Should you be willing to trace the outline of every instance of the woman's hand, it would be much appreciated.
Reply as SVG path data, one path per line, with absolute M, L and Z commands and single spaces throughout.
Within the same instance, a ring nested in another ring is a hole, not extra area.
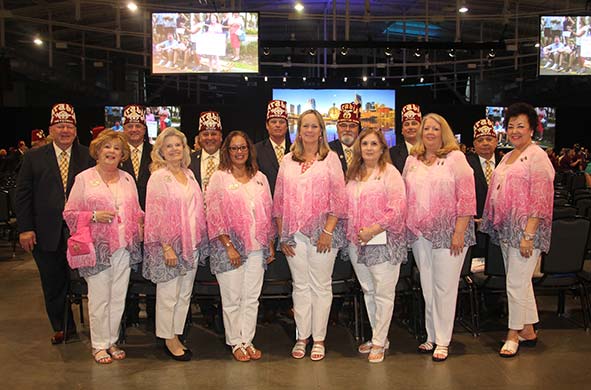
M 281 243 L 280 246 L 281 250 L 287 257 L 291 257 L 295 256 L 295 254 L 294 247 L 291 246 L 286 243 Z
M 241 264 L 241 257 L 239 253 L 231 243 L 226 249 L 231 265 L 236 268 L 240 266 Z
M 317 252 L 320 253 L 325 253 L 330 251 L 332 242 L 332 236 L 324 232 L 322 232 L 319 237 L 319 238 L 317 242 Z
M 533 251 L 533 240 L 527 240 L 523 237 L 520 242 L 520 253 L 524 258 L 528 258 L 532 255 Z
M 111 211 L 104 210 L 100 211 L 95 211 L 95 214 L 96 222 L 101 223 L 111 223 L 113 219 L 116 215 L 116 211 Z
M 164 256 L 164 261 L 166 266 L 171 267 L 175 267 L 178 263 L 178 259 L 176 254 L 172 247 L 168 246 L 167 246 L 163 248 Z
M 269 245 L 270 250 L 270 254 L 268 258 L 266 259 L 266 263 L 269 264 L 275 260 L 276 251 L 275 250 L 274 246 L 274 242 L 271 242 L 270 247 Z
M 362 245 L 366 244 L 369 241 L 374 237 L 374 235 L 371 229 L 372 228 L 364 227 L 360 229 L 358 234 L 359 244 Z
M 450 251 L 451 255 L 453 256 L 457 256 L 461 254 L 464 247 L 464 232 L 460 232 L 454 231 L 451 242 Z

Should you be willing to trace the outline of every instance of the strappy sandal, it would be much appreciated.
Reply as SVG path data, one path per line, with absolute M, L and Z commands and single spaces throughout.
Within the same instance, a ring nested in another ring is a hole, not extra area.
M 427 341 L 418 346 L 417 351 L 419 353 L 431 353 L 435 348 L 435 347 L 434 343 Z
M 319 361 L 325 358 L 325 348 L 324 344 L 314 343 L 311 351 L 311 355 L 310 356 L 312 361 Z
M 511 340 L 507 340 L 503 345 L 500 351 L 499 352 L 499 356 L 503 358 L 512 358 L 516 356 L 518 352 L 520 343 Z
M 113 361 L 107 350 L 101 349 L 102 350 L 97 350 L 93 349 L 92 354 L 94 359 L 96 363 L 101 364 L 109 364 Z
M 359 344 L 358 351 L 359 353 L 366 354 L 370 353 L 371 348 L 373 345 L 372 341 L 370 340 L 366 342 L 360 345 Z M 385 350 L 388 350 L 390 345 L 389 341 L 386 341 L 386 343 L 384 347 Z
M 301 359 L 305 357 L 306 351 L 307 341 L 298 340 L 292 349 L 291 354 L 293 358 L 297 359 Z
M 233 356 L 237 361 L 242 362 L 247 362 L 251 360 L 251 358 L 244 346 L 240 344 L 236 345 L 232 347 L 232 352 Z
M 113 360 L 122 360 L 126 358 L 126 352 L 123 350 L 114 345 L 107 350 L 108 352 L 111 356 Z
M 259 350 L 255 348 L 253 344 L 250 344 L 244 347 L 246 350 L 251 360 L 257 360 L 261 359 L 262 355 L 262 352 Z
M 522 347 L 535 347 L 537 344 L 538 338 L 536 333 L 536 337 L 532 339 L 528 339 L 524 338 L 523 337 L 518 335 L 519 346 Z
M 368 360 L 371 363 L 379 363 L 383 361 L 385 356 L 385 352 L 386 348 L 384 347 L 378 347 L 374 345 L 375 346 L 372 346 L 369 353 Z
M 448 358 L 449 350 L 448 346 L 440 346 L 438 345 L 434 350 L 432 357 L 432 360 L 436 362 L 440 362 L 444 361 Z

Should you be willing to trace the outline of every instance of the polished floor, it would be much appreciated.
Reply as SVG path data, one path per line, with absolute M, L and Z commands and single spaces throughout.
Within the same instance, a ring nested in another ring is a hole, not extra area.
M 308 358 L 298 361 L 288 357 L 292 342 L 290 327 L 283 320 L 258 326 L 255 343 L 265 353 L 261 361 L 242 363 L 234 362 L 221 337 L 203 327 L 198 317 L 190 330 L 189 345 L 195 353 L 195 359 L 189 363 L 173 362 L 162 352 L 152 334 L 143 326 L 128 329 L 127 360 L 101 366 L 91 360 L 88 326 L 79 326 L 81 340 L 72 344 L 53 346 L 49 343 L 50 329 L 44 309 L 37 269 L 31 257 L 19 250 L 13 259 L 11 249 L 2 240 L 0 249 L 0 387 L 8 389 L 185 389 L 334 389 L 453 389 L 472 388 L 495 389 L 591 389 L 591 335 L 564 318 L 557 318 L 553 311 L 556 303 L 554 298 L 545 299 L 541 304 L 540 342 L 536 348 L 523 349 L 515 359 L 502 359 L 496 354 L 503 334 L 500 321 L 475 339 L 460 326 L 456 326 L 450 357 L 445 363 L 435 363 L 427 356 L 414 353 L 418 342 L 398 324 L 393 324 L 390 336 L 391 350 L 382 364 L 369 364 L 365 357 L 356 353 L 356 342 L 345 325 L 332 325 L 328 331 L 326 360 L 312 363 Z M 580 312 L 574 309 L 577 303 L 568 298 L 569 315 L 580 320 Z

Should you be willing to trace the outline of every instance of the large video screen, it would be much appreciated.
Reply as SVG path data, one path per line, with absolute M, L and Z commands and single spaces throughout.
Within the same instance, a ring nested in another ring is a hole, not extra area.
M 168 127 L 173 127 L 179 130 L 181 129 L 181 124 L 180 107 L 176 106 L 153 106 L 149 107 L 146 107 L 146 117 L 147 135 L 152 144 L 161 131 Z M 105 116 L 105 128 L 111 128 L 116 131 L 123 131 L 122 116 L 124 106 L 105 106 L 104 112 Z
M 580 76 L 591 75 L 591 16 L 540 16 L 540 40 L 539 45 L 540 49 L 539 74 L 542 76 Z
M 255 12 L 212 12 L 210 13 L 152 13 L 152 74 L 207 73 L 259 73 L 258 50 L 259 13 Z
M 361 128 L 375 128 L 382 131 L 389 146 L 393 146 L 396 142 L 395 129 L 395 90 L 359 89 L 273 89 L 273 99 L 279 99 L 287 102 L 289 131 L 292 142 L 295 138 L 297 127 L 297 118 L 304 111 L 308 109 L 315 109 L 322 114 L 327 128 L 327 135 L 329 142 L 338 138 L 336 126 L 341 104 L 353 102 L 361 104 Z
M 535 107 L 538 118 L 537 122 L 534 127 L 534 132 L 533 141 L 543 148 L 554 148 L 556 131 L 556 113 L 554 107 Z M 505 118 L 506 107 L 490 106 L 486 106 L 486 117 L 492 121 L 494 125 L 494 129 L 497 134 L 498 140 L 498 147 L 503 148 L 513 148 L 507 137 L 506 129 L 503 126 Z

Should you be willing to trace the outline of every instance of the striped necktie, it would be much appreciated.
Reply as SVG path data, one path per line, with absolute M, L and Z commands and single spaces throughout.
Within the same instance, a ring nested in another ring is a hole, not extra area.
M 203 179 L 203 186 L 206 191 L 206 189 L 209 181 L 215 170 L 215 164 L 214 157 L 215 156 L 211 155 L 207 158 L 207 162 L 205 176 Z
M 67 189 L 68 172 L 69 166 L 69 157 L 67 152 L 63 151 L 62 151 L 59 156 L 59 166 L 64 192 L 65 193 Z

